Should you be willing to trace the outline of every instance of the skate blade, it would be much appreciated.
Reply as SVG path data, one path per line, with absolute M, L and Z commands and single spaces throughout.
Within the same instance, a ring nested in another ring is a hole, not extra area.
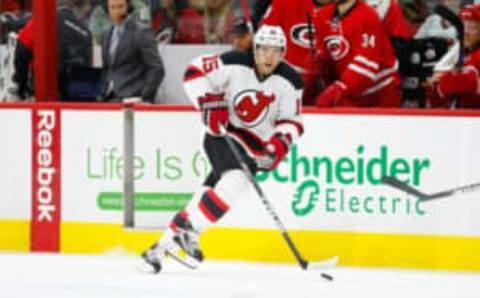
M 172 259 L 176 261 L 180 264 L 192 270 L 197 269 L 200 263 L 199 261 L 191 257 L 184 253 L 180 253 L 172 251 L 167 249 L 165 252 L 165 255 L 172 258 Z

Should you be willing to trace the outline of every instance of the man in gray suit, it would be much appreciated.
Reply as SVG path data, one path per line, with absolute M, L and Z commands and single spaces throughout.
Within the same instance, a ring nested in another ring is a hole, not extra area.
M 156 91 L 160 84 L 164 76 L 164 67 L 158 52 L 157 45 L 152 32 L 148 28 L 144 28 L 133 19 L 129 17 L 132 7 L 129 0 L 105 0 L 104 7 L 109 15 L 112 22 L 113 26 L 104 33 L 102 39 L 102 49 L 104 77 L 102 89 L 103 100 L 109 102 L 118 102 L 125 98 L 141 97 L 143 102 L 154 102 Z

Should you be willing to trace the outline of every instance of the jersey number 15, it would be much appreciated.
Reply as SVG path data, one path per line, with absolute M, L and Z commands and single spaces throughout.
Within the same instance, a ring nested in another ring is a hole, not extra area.
M 219 55 L 216 55 L 212 56 L 203 57 L 202 62 L 203 71 L 206 73 L 208 73 L 218 68 L 219 67 L 218 56 Z

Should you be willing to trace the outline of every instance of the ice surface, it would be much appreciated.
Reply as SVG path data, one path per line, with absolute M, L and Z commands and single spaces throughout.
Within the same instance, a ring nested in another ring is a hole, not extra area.
M 214 298 L 218 297 L 239 298 L 292 298 L 321 297 L 336 298 L 360 297 L 405 298 L 480 297 L 480 274 L 470 273 L 453 273 L 429 271 L 364 269 L 340 267 L 329 271 L 336 279 L 332 282 L 323 280 L 319 273 L 303 271 L 295 265 L 277 265 L 267 264 L 205 261 L 198 270 L 191 270 L 171 262 L 166 263 L 163 271 L 160 275 L 148 274 L 137 256 L 114 255 L 19 254 L 2 253 L 0 257 L 0 298 L 22 298 L 26 297 L 49 298 L 67 298 L 83 297 L 87 298 L 126 297 L 144 298 L 148 297 L 163 298 Z

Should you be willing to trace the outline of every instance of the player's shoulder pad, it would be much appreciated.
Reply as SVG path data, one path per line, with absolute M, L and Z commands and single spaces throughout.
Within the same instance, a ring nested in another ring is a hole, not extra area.
M 228 51 L 230 52 L 223 53 L 220 57 L 220 58 L 224 65 L 242 65 L 248 67 L 252 67 L 254 62 L 252 53 L 241 51 Z
M 280 76 L 282 77 L 292 84 L 295 89 L 303 89 L 304 85 L 303 79 L 300 75 L 293 67 L 288 64 L 284 62 L 281 62 L 275 71 L 275 74 Z

